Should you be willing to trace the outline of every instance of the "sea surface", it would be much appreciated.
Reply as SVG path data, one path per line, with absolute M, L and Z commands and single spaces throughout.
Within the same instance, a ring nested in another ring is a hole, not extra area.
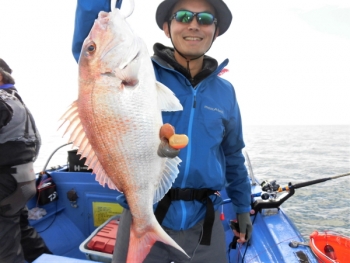
M 294 184 L 322 178 L 327 178 L 350 172 L 350 126 L 245 126 L 243 131 L 246 145 L 245 149 L 249 156 L 254 174 L 259 181 L 268 180 L 274 180 L 283 187 L 290 182 Z M 341 178 L 329 180 L 318 184 L 296 189 L 295 194 L 282 205 L 283 210 L 287 213 L 307 241 L 313 230 L 324 231 L 333 231 L 350 237 L 350 176 Z M 60 146 L 66 142 L 55 132 L 54 135 L 42 134 L 43 144 L 38 160 L 34 163 L 36 172 L 41 171 L 45 166 L 49 168 L 67 164 L 67 151 L 71 150 L 71 146 L 66 146 L 59 149 L 48 162 L 49 156 Z
M 350 172 L 350 126 L 246 126 L 244 130 L 246 148 L 255 175 L 260 181 L 267 180 L 274 180 L 282 186 L 286 186 L 290 182 L 294 184 L 323 178 L 327 178 Z M 293 221 L 305 239 L 309 240 L 309 236 L 314 230 L 325 231 L 333 231 L 350 237 L 350 176 L 341 178 L 329 180 L 318 184 L 296 189 L 295 194 L 282 204 L 283 209 Z

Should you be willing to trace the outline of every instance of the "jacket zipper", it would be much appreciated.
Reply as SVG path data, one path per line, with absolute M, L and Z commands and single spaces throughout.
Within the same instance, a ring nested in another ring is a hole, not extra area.
M 191 110 L 190 116 L 187 136 L 188 136 L 190 142 L 191 142 L 193 123 L 194 116 L 196 105 L 196 94 L 198 89 L 192 89 L 193 93 L 193 107 Z M 186 147 L 188 147 L 187 152 L 186 164 L 184 177 L 181 186 L 181 188 L 185 188 L 188 176 L 189 176 L 189 171 L 191 155 L 192 150 L 191 143 Z M 182 212 L 181 229 L 184 229 L 185 227 L 186 220 L 187 216 L 187 211 L 185 205 L 185 201 L 179 201 L 181 202 Z

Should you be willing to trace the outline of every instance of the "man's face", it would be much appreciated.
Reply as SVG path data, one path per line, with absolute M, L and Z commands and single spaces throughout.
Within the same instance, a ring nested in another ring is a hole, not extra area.
M 206 53 L 212 43 L 215 31 L 215 24 L 207 25 L 200 25 L 197 21 L 197 17 L 193 17 L 195 18 L 189 23 L 185 23 L 179 22 L 174 19 L 170 22 L 170 29 L 171 31 L 169 35 L 168 24 L 165 22 L 163 25 L 163 29 L 166 35 L 171 37 L 174 45 L 179 52 L 189 59 L 198 57 Z M 208 12 L 215 15 L 215 11 L 213 7 L 208 3 L 204 0 L 181 0 L 174 6 L 172 14 L 180 10 L 187 10 L 195 13 L 202 12 Z M 218 29 L 216 35 L 216 37 L 218 33 Z

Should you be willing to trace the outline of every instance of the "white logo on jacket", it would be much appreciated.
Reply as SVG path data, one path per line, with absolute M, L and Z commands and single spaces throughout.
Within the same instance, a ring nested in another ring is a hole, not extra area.
M 204 108 L 209 110 L 218 112 L 222 114 L 223 114 L 223 110 L 221 110 L 217 108 L 213 108 L 208 106 L 204 106 Z

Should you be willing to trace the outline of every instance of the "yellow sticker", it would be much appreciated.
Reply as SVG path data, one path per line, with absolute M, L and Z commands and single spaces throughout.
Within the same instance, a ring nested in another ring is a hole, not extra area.
M 96 228 L 105 222 L 111 217 L 117 214 L 121 214 L 123 210 L 123 207 L 116 203 L 98 202 L 92 202 L 93 209 L 93 213 L 94 225 Z

